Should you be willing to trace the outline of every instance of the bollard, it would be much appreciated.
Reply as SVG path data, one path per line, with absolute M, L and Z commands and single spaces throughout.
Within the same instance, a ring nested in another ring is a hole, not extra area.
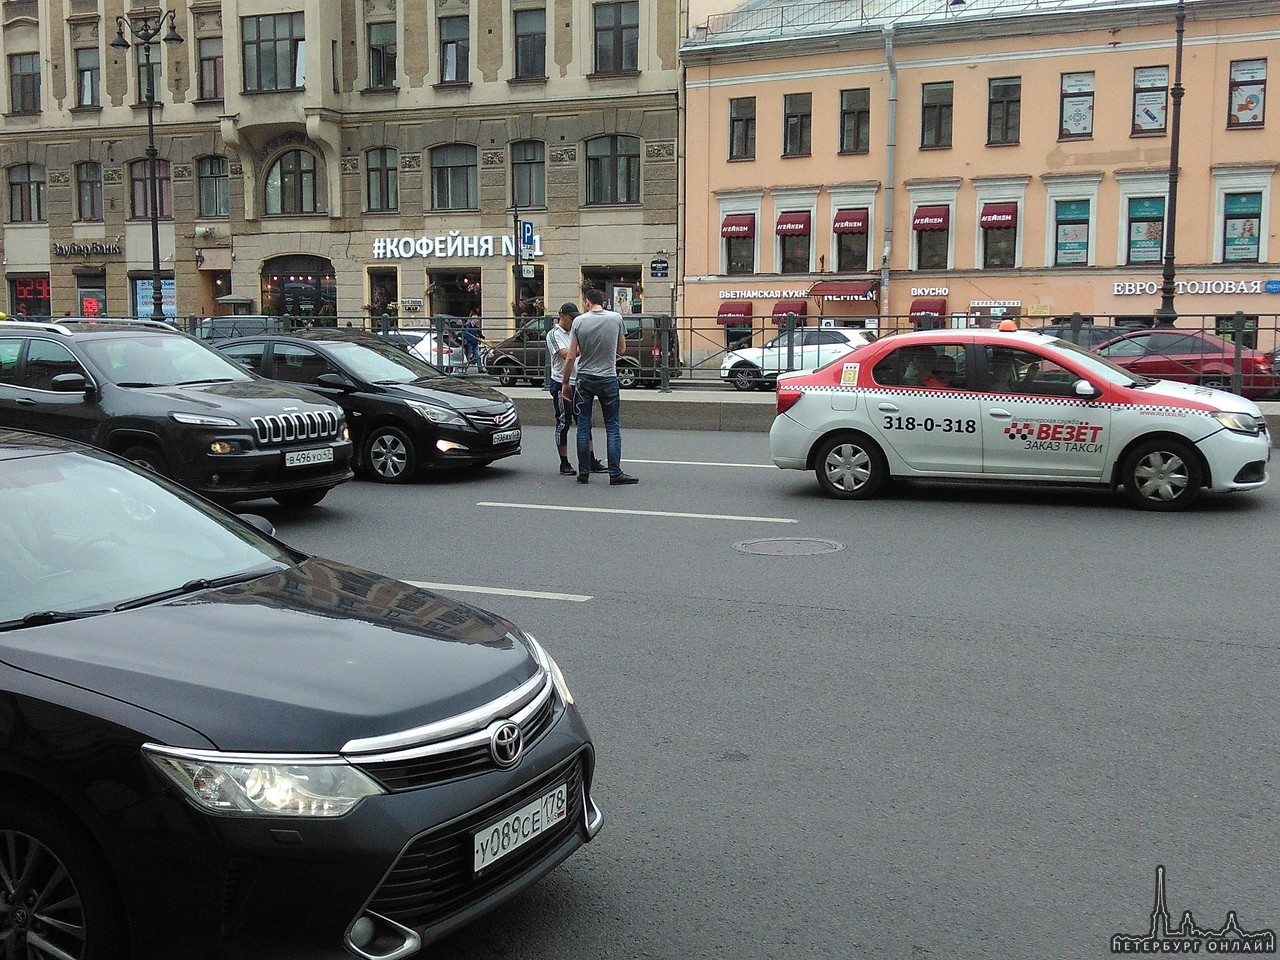
M 1231 380 L 1232 386 L 1232 392 L 1241 396 L 1243 392 L 1242 360 L 1243 340 L 1246 327 L 1246 318 L 1242 310 L 1236 310 L 1232 322 L 1234 345 L 1234 354 Z
M 657 317 L 657 322 L 659 326 L 660 372 L 660 390 L 664 393 L 671 393 L 669 362 L 670 355 L 674 352 L 672 348 L 672 340 L 674 336 L 674 322 L 672 316 L 664 314 Z

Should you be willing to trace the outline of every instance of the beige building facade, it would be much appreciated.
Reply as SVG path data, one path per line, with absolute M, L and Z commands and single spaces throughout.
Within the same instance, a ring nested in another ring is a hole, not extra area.
M 895 16 L 894 3 L 746 4 L 729 16 L 714 17 L 685 44 L 688 157 L 682 304 L 708 341 L 741 335 L 752 321 L 787 311 L 841 325 L 984 324 L 1001 315 L 1044 319 L 1072 315 L 1147 318 L 1160 306 L 1176 79 L 1175 3 L 1023 3 L 975 0 L 968 4 L 942 4 L 926 18 Z M 1176 312 L 1188 316 L 1280 314 L 1277 169 L 1280 158 L 1280 111 L 1266 109 L 1280 70 L 1280 7 L 1262 0 L 1218 0 L 1186 3 L 1176 234 Z
M 407 322 L 480 310 L 490 335 L 564 300 L 578 300 L 587 284 L 604 287 L 618 308 L 638 311 L 654 298 L 669 308 L 673 280 L 649 279 L 650 261 L 677 247 L 679 47 L 688 17 L 682 0 L 179 0 L 169 6 L 180 42 L 143 44 L 126 29 L 118 41 L 118 17 L 137 25 L 158 7 L 122 0 L 11 0 L 3 4 L 0 157 L 9 208 L 2 235 L 5 312 L 17 315 L 152 315 L 153 259 L 147 124 L 148 76 L 153 83 L 159 249 L 165 313 L 186 317 L 238 312 L 366 318 L 388 312 Z

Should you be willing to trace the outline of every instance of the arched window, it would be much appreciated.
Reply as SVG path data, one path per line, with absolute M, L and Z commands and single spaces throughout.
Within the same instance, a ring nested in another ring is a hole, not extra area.
M 478 209 L 476 155 L 476 147 L 465 144 L 450 144 L 431 149 L 432 180 L 432 208 L 436 210 Z
M 586 141 L 586 204 L 591 205 L 620 204 L 635 204 L 640 202 L 640 139 L 628 136 L 605 136 Z
M 96 161 L 87 161 L 75 165 L 76 199 L 76 219 L 80 221 L 103 221 L 102 185 L 102 166 Z
M 317 164 L 314 156 L 306 151 L 294 150 L 283 154 L 273 163 L 268 172 L 265 187 L 265 215 L 285 215 L 319 213 L 317 197 Z
M 150 161 L 146 159 L 132 161 L 129 165 L 129 170 L 131 193 L 131 219 L 149 219 L 151 215 L 150 198 Z M 158 202 L 158 217 L 167 219 L 172 217 L 172 193 L 169 161 L 161 159 L 155 160 Z
M 36 164 L 22 164 L 9 167 L 8 178 L 10 197 L 10 221 L 17 223 L 46 221 L 45 198 L 46 176 L 44 167 Z
M 197 167 L 198 185 L 199 216 L 203 218 L 229 218 L 229 166 L 226 158 L 218 156 L 207 156 L 199 159 Z
M 545 144 L 541 141 L 528 140 L 511 143 L 512 194 L 515 207 L 546 207 L 545 171 Z
M 389 212 L 398 210 L 398 152 L 393 148 L 375 148 L 366 152 L 366 173 L 367 209 L 371 212 Z

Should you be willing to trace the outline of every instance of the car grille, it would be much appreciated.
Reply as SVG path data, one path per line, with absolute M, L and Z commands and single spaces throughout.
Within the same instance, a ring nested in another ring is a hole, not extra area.
M 251 418 L 259 442 L 265 444 L 279 444 L 291 442 L 332 438 L 338 434 L 339 415 L 332 411 L 318 411 L 292 413 Z
M 423 834 L 409 843 L 375 893 L 366 909 L 410 927 L 418 928 L 436 923 L 503 887 L 542 858 L 583 821 L 583 776 L 581 759 L 576 758 L 510 795 L 449 824 L 442 832 Z M 473 872 L 474 832 L 504 814 L 528 803 L 567 779 L 568 811 L 563 821 L 478 874 Z
M 479 428 L 484 429 L 488 428 L 501 429 L 513 425 L 518 419 L 517 413 L 514 407 L 509 407 L 496 415 L 475 414 L 469 413 L 465 416 Z
M 482 743 L 448 749 L 448 743 L 433 745 L 439 752 L 401 759 L 362 761 L 357 757 L 350 758 L 359 768 L 392 792 L 407 791 L 499 769 L 492 757 L 487 739 Z M 523 710 L 514 717 L 520 726 L 525 750 L 532 747 L 551 729 L 558 715 L 558 702 L 549 683 L 544 689 L 545 695 L 531 702 L 527 718 L 522 716 Z

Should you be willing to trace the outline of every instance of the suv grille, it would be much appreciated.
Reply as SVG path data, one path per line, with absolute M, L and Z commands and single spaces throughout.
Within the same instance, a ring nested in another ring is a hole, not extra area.
M 291 442 L 332 438 L 338 434 L 339 415 L 331 411 L 292 413 L 252 418 L 258 441 L 264 444 L 278 444 Z
M 370 901 L 367 909 L 410 927 L 419 928 L 441 921 L 504 886 L 540 860 L 583 821 L 583 777 L 581 761 L 577 758 L 521 788 L 518 792 L 475 811 L 450 824 L 445 831 L 421 836 L 409 843 Z M 496 863 L 479 875 L 473 872 L 474 843 L 472 833 L 508 811 L 519 808 L 567 779 L 567 818 Z
M 512 406 L 496 415 L 473 414 L 468 413 L 467 418 L 479 428 L 488 428 L 499 429 L 507 427 L 515 423 L 518 419 L 516 409 Z

